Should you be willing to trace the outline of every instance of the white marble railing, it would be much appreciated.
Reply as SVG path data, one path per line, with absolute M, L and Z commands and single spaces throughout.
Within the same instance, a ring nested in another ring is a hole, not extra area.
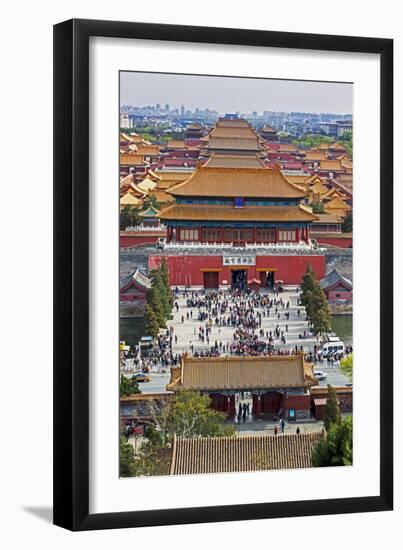
M 157 226 L 145 226 L 141 224 L 142 225 L 134 226 L 130 226 L 125 229 L 126 232 L 132 232 L 147 231 L 166 230 L 166 226 L 161 224 Z
M 302 241 L 298 243 L 248 243 L 243 246 L 237 246 L 232 243 L 202 242 L 192 242 L 164 243 L 163 248 L 168 251 L 193 250 L 197 250 L 204 251 L 212 249 L 228 250 L 232 252 L 240 253 L 247 250 L 248 252 L 261 251 L 291 253 L 293 252 L 300 253 L 316 251 L 318 252 L 326 250 L 321 248 L 316 248 L 310 243 L 306 243 Z

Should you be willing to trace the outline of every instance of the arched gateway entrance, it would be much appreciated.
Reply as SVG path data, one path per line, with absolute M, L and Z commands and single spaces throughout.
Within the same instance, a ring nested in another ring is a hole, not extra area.
M 292 421 L 304 418 L 309 418 L 311 401 L 310 388 L 318 383 L 313 374 L 313 365 L 305 363 L 303 354 L 279 356 L 239 357 L 235 356 L 227 357 L 198 358 L 183 356 L 181 367 L 171 368 L 171 381 L 167 386 L 167 390 L 172 391 L 194 390 L 210 396 L 212 408 L 225 413 L 235 420 L 240 414 L 239 403 L 242 407 L 249 405 L 248 416 L 258 418 L 264 415 L 275 416 L 279 415 Z

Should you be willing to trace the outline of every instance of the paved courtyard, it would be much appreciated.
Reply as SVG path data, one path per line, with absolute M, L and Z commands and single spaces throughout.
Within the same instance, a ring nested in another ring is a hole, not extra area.
M 287 289 L 276 298 L 282 298 L 284 303 L 290 302 L 289 309 L 279 307 L 276 315 L 274 311 L 275 307 L 271 308 L 269 317 L 263 315 L 261 328 L 266 332 L 274 331 L 277 325 L 285 332 L 286 344 L 281 344 L 280 339 L 275 339 L 275 348 L 282 349 L 288 349 L 302 345 L 305 352 L 312 351 L 315 344 L 320 344 L 319 339 L 314 335 L 310 335 L 304 307 L 297 304 L 298 298 L 295 287 Z M 231 326 L 216 326 L 213 322 L 209 345 L 198 340 L 198 330 L 200 326 L 205 326 L 205 321 L 198 321 L 198 308 L 187 308 L 186 303 L 187 299 L 181 291 L 179 297 L 175 300 L 179 306 L 179 311 L 173 310 L 173 320 L 168 322 L 168 327 L 173 326 L 175 334 L 178 338 L 178 342 L 173 344 L 173 353 L 190 352 L 190 346 L 193 345 L 195 351 L 208 351 L 216 341 L 224 344 L 233 342 L 235 328 Z M 255 308 L 255 312 L 263 313 L 263 308 Z M 275 298 L 274 293 L 269 293 L 270 298 Z M 285 317 L 288 311 L 290 315 L 288 321 Z M 201 307 L 200 311 L 205 312 L 206 308 Z M 185 319 L 182 324 L 182 315 Z M 305 331 L 307 338 L 303 337 Z M 285 330 L 288 324 L 288 332 Z M 268 340 L 265 336 L 262 340 Z M 189 312 L 189 319 L 186 318 Z M 202 296 L 201 291 L 198 296 Z M 300 309 L 300 315 L 297 314 Z
M 279 307 L 280 319 L 274 312 L 274 308 L 271 309 L 270 316 L 262 317 L 262 328 L 266 336 L 261 339 L 267 341 L 266 333 L 274 330 L 278 323 L 280 330 L 286 331 L 286 324 L 289 332 L 285 332 L 286 344 L 281 344 L 280 338 L 275 340 L 275 347 L 281 349 L 288 349 L 302 345 L 305 352 L 313 351 L 314 345 L 321 342 L 316 336 L 309 333 L 308 324 L 305 317 L 305 310 L 303 306 L 298 305 L 298 295 L 295 288 L 286 288 L 284 292 L 279 295 L 285 304 L 290 301 L 289 309 Z M 198 307 L 189 308 L 186 304 L 188 297 L 184 297 L 181 291 L 179 296 L 175 300 L 179 306 L 179 311 L 173 310 L 173 319 L 168 322 L 168 328 L 172 326 L 177 339 L 177 344 L 173 338 L 173 354 L 189 352 L 192 344 L 195 352 L 208 351 L 214 344 L 216 340 L 224 344 L 233 342 L 235 328 L 230 326 L 216 326 L 213 322 L 210 343 L 202 342 L 198 337 L 199 326 L 204 326 L 206 321 L 198 321 Z M 156 393 L 165 392 L 170 377 L 169 372 L 150 372 L 151 382 L 141 384 L 142 393 Z M 316 369 L 325 372 L 328 377 L 324 380 L 320 381 L 320 385 L 331 384 L 335 386 L 342 386 L 350 381 L 340 373 L 338 366 L 332 366 L 325 362 L 316 364 Z M 288 320 L 284 317 L 287 310 L 290 314 Z M 202 307 L 199 311 L 203 312 L 207 309 Z M 270 293 L 270 297 L 274 297 L 274 293 Z M 255 311 L 262 311 L 259 307 Z M 199 297 L 203 296 L 200 290 Z M 303 337 L 305 331 L 306 337 Z

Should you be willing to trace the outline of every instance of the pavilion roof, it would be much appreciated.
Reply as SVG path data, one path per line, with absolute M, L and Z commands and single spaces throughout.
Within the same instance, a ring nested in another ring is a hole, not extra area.
M 139 154 L 135 154 L 123 153 L 125 154 L 120 154 L 120 165 L 145 165 L 144 156 Z
M 318 146 L 318 150 L 326 150 L 326 152 L 329 148 L 329 144 L 327 143 L 322 143 Z
M 169 142 L 168 140 L 166 147 L 171 148 L 180 148 L 178 149 L 184 148 L 186 147 L 185 142 L 184 140 L 170 140 Z
M 142 200 L 136 197 L 132 194 L 132 193 L 128 192 L 120 198 L 120 205 L 126 206 L 127 205 L 137 206 L 141 204 L 142 204 Z
M 303 354 L 284 356 L 240 356 L 197 358 L 184 355 L 182 359 L 181 367 L 172 369 L 170 382 L 166 389 L 175 391 L 182 390 L 241 390 L 308 387 L 316 385 L 317 381 L 313 373 L 313 365 L 305 363 Z
M 297 148 L 294 144 L 290 143 L 280 143 L 280 145 L 278 149 L 279 152 L 291 152 L 295 153 L 297 152 Z
M 244 127 L 239 127 L 223 126 L 217 125 L 212 131 L 209 135 L 209 139 L 214 138 L 232 138 L 237 139 L 254 138 L 258 138 L 256 133 L 252 127 L 248 126 Z
M 326 160 L 327 158 L 326 153 L 323 151 L 306 151 L 305 156 L 305 160 L 310 161 L 317 161 Z
M 146 176 L 142 181 L 137 184 L 137 187 L 143 191 L 150 191 L 156 188 L 157 184 L 156 182 L 152 180 L 149 176 Z
M 186 129 L 194 129 L 201 130 L 202 128 L 203 127 L 199 124 L 194 122 L 192 123 L 186 127 L 188 128 Z
M 147 276 L 143 274 L 137 269 L 134 273 L 120 281 L 120 292 L 123 292 L 127 290 L 132 286 L 134 286 L 139 289 L 145 291 L 145 292 L 151 289 L 151 280 Z
M 269 125 L 265 125 L 262 129 L 261 131 L 267 133 L 275 133 L 276 135 L 277 131 L 274 128 Z
M 284 469 L 307 468 L 312 467 L 312 450 L 324 436 L 323 432 L 317 431 L 303 434 L 284 434 L 280 436 L 270 435 L 253 435 L 226 437 L 184 438 L 175 438 L 173 443 L 170 475 L 184 475 L 233 472 L 241 472 Z
M 279 166 L 273 169 L 267 168 L 213 168 L 199 166 L 187 180 L 170 189 L 171 194 L 179 197 L 183 196 L 232 197 L 275 198 L 302 198 L 307 195 L 297 188 L 284 177 L 281 172 Z
M 328 192 L 328 188 L 322 183 L 318 181 L 310 188 L 311 193 L 322 195 L 326 194 Z
M 155 155 L 159 155 L 160 153 L 160 146 L 158 145 L 143 145 L 138 147 L 138 154 L 145 156 Z
M 336 170 L 342 170 L 342 168 L 340 160 L 322 160 L 324 161 L 320 161 L 320 170 L 327 170 L 331 171 Z
M 348 279 L 342 275 L 340 273 L 337 269 L 333 269 L 327 276 L 320 281 L 320 285 L 322 289 L 327 289 L 336 286 L 341 283 L 344 286 L 350 290 L 353 288 L 352 282 Z
M 150 205 L 149 208 L 139 214 L 142 217 L 155 218 L 159 214 L 159 210 L 157 209 L 152 205 Z
M 157 187 L 150 193 L 156 198 L 157 202 L 161 204 L 173 202 L 174 200 L 175 199 L 171 195 L 167 194 L 165 189 Z
M 307 182 L 308 183 L 311 185 L 312 185 L 318 181 L 323 183 L 325 182 L 325 178 L 323 178 L 317 174 L 315 173 L 308 177 Z
M 300 206 L 245 206 L 241 208 L 237 208 L 233 206 L 219 205 L 195 204 L 180 204 L 176 203 L 159 213 L 160 220 L 177 220 L 200 221 L 217 221 L 250 222 L 254 221 L 269 222 L 311 222 L 317 219 L 316 216 L 310 213 Z
M 343 200 L 339 197 L 335 197 L 330 201 L 326 204 L 326 209 L 338 209 L 351 210 L 351 207 Z
M 249 123 L 246 119 L 240 118 L 224 118 L 220 117 L 217 122 L 215 126 L 226 127 L 241 127 L 246 128 L 251 127 Z
M 208 142 L 206 146 L 207 149 L 234 150 L 257 151 L 261 150 L 259 139 L 256 137 L 247 138 L 221 137 L 211 137 Z
M 164 189 L 169 188 L 173 186 L 183 182 L 189 178 L 194 171 L 183 172 L 185 171 L 167 171 L 169 172 L 158 171 L 158 175 L 160 178 L 160 182 L 157 188 Z
M 266 167 L 264 163 L 257 155 L 253 156 L 249 155 L 220 155 L 216 153 L 213 153 L 204 165 L 205 167 L 224 168 L 264 168 Z
M 285 176 L 288 181 L 294 185 L 302 185 L 307 183 L 310 178 L 310 174 L 293 174 L 291 175 L 287 175 Z
M 344 168 L 348 169 L 352 169 L 353 167 L 353 163 L 352 159 L 348 158 L 344 158 L 341 160 L 341 164 Z
M 345 146 L 337 142 L 334 143 L 329 145 L 329 149 L 331 150 L 338 151 L 346 151 L 346 150 Z
M 330 199 L 335 197 L 339 197 L 343 199 L 347 197 L 346 196 L 343 192 L 338 189 L 333 187 L 334 188 L 329 189 L 323 198 L 326 199 Z
M 337 224 L 341 223 L 341 219 L 340 218 L 337 214 L 325 213 L 323 214 L 315 214 L 317 218 L 318 219 L 313 222 L 313 229 L 316 224 L 325 224 L 323 223 L 330 224 Z

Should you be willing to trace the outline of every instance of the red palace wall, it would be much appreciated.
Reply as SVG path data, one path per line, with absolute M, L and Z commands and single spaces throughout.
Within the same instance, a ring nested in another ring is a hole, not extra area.
M 327 246 L 325 245 L 334 246 L 340 248 L 352 248 L 352 241 L 353 241 L 352 237 L 342 238 L 343 237 L 322 236 L 318 236 L 314 234 L 316 233 L 311 233 L 311 237 L 316 240 L 319 246 Z
M 348 301 L 352 301 L 352 293 L 353 292 L 345 291 L 332 290 L 328 292 L 328 300 L 331 301 L 344 300 Z
M 223 265 L 222 256 L 214 256 L 190 255 L 188 256 L 165 256 L 167 261 L 170 275 L 170 284 L 174 286 L 203 286 L 204 277 L 203 273 L 210 270 L 218 272 L 219 280 L 220 285 L 231 285 L 231 271 L 229 267 Z M 296 255 L 294 256 L 256 256 L 256 266 L 248 266 L 248 281 L 255 278 L 259 280 L 260 274 L 259 269 L 269 268 L 275 270 L 275 280 L 283 280 L 285 285 L 292 284 L 299 285 L 309 263 L 311 263 L 318 279 L 324 278 L 325 272 L 325 255 Z M 155 268 L 161 263 L 163 256 L 149 256 L 149 270 Z
M 121 232 L 120 237 L 120 248 L 129 248 L 145 244 L 155 244 L 158 238 L 167 236 L 165 232 L 148 232 L 151 234 L 138 233 L 127 233 Z

